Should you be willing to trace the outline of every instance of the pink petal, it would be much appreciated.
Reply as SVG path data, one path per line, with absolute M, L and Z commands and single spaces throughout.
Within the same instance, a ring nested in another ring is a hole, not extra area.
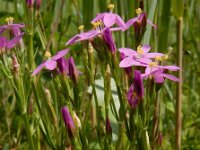
M 158 72 L 158 68 L 156 67 L 151 67 L 147 66 L 145 70 L 145 74 L 154 74 L 157 70 Z
M 138 61 L 142 63 L 149 64 L 151 61 L 152 63 L 152 60 L 148 58 L 144 58 L 146 57 L 142 58 L 139 58 Z
M 151 21 L 147 19 L 147 23 L 149 24 L 156 29 L 158 27 L 156 25 L 151 22 Z
M 126 28 L 126 24 L 125 23 L 119 15 L 115 14 L 116 18 L 116 24 L 120 27 Z
M 162 69 L 167 69 L 172 71 L 176 71 L 180 69 L 178 66 L 157 66 Z
M 158 83 L 163 83 L 164 82 L 164 78 L 160 75 L 155 75 L 154 78 L 155 82 Z
M 115 25 L 115 20 L 116 18 L 114 14 L 110 13 L 107 13 L 104 15 L 103 22 L 104 23 L 106 27 L 111 27 L 114 23 Z
M 125 68 L 133 66 L 145 66 L 139 62 L 137 62 L 137 61 L 132 58 L 134 57 L 128 57 L 126 58 L 125 58 L 121 61 L 119 65 L 121 68 Z
M 70 39 L 69 39 L 65 45 L 68 46 L 66 45 L 70 45 L 74 43 L 79 39 L 80 39 L 80 38 L 79 34 L 74 36 Z
M 124 53 L 125 56 L 136 56 L 137 54 L 137 52 L 129 48 L 119 48 L 120 53 Z
M 51 58 L 53 60 L 58 60 L 58 59 L 63 57 L 64 56 L 68 53 L 69 49 L 66 49 L 62 50 L 58 52 L 56 52 L 58 53 Z
M 110 28 L 110 31 L 120 31 L 118 30 L 125 31 L 126 29 L 127 28 L 117 27 L 113 27 L 115 28 Z
M 5 37 L 0 36 L 0 49 L 2 49 L 6 48 L 8 41 Z
M 162 76 L 171 80 L 178 82 L 181 80 L 176 77 L 172 75 L 168 74 L 159 74 Z
M 12 40 L 8 41 L 7 48 L 10 49 L 14 47 L 20 40 L 24 34 L 25 33 L 21 33 L 21 34 L 13 38 Z
M 142 49 L 144 52 L 144 54 L 148 53 L 151 48 L 149 45 L 144 45 L 143 44 Z
M 143 73 L 145 74 L 141 74 L 141 78 L 144 79 L 146 79 L 150 74 Z
M 132 25 L 133 25 L 135 21 L 137 21 L 138 18 L 136 17 L 134 18 L 133 18 L 126 22 L 126 25 L 127 29 Z
M 46 61 L 45 61 L 39 65 L 33 72 L 31 76 L 33 76 L 39 73 L 41 69 L 45 66 Z
M 45 63 L 45 67 L 49 70 L 54 70 L 56 68 L 57 64 L 57 62 L 53 60 L 47 60 Z
M 145 57 L 150 58 L 155 58 L 157 56 L 164 56 L 164 54 L 160 53 L 155 53 L 157 52 L 153 53 L 155 52 L 151 53 L 147 53 L 146 52 Z
M 105 13 L 98 13 L 100 14 L 96 14 L 98 15 L 91 21 L 92 23 L 96 22 L 100 20 L 104 17 Z

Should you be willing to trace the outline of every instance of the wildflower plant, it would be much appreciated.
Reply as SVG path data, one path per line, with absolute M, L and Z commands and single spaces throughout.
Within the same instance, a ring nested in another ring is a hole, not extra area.
M 180 86 L 183 80 L 181 75 L 182 69 L 181 61 L 176 65 L 175 59 L 177 55 L 175 51 L 164 52 L 159 46 L 160 30 L 159 14 L 155 11 L 156 5 L 154 1 L 149 8 L 149 2 L 138 1 L 134 4 L 130 1 L 124 2 L 120 1 L 106 5 L 103 1 L 98 3 L 91 0 L 85 1 L 79 5 L 79 1 L 68 1 L 26 0 L 22 2 L 15 1 L 16 9 L 19 13 L 17 18 L 8 17 L 4 23 L 0 25 L 0 74 L 6 92 L 0 92 L 5 96 L 0 104 L 0 112 L 2 116 L 0 127 L 0 149 L 29 149 L 33 150 L 48 149 L 127 149 L 152 150 L 166 148 L 165 144 L 170 145 L 166 141 L 168 133 L 172 129 L 166 129 L 166 125 L 165 121 L 174 115 L 174 109 L 170 107 L 174 99 L 175 85 L 180 85 L 177 93 L 181 93 Z M 81 13 L 86 10 L 78 8 L 81 6 L 86 7 L 86 3 L 92 12 L 101 11 L 90 18 L 91 27 L 86 29 L 81 25 L 85 20 Z M 177 144 L 179 140 L 180 128 L 177 122 Z M 93 11 L 92 5 L 103 4 Z M 172 114 L 166 115 L 168 106 Z M 172 101 L 165 101 L 169 96 Z M 177 105 L 177 111 L 181 107 Z M 5 137 L 1 133 L 6 132 Z M 137 8 L 138 4 L 142 8 Z M 8 143 L 8 147 L 3 142 Z

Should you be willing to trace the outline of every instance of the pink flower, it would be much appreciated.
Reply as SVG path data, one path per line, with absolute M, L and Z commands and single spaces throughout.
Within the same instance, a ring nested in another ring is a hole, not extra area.
M 11 49 L 16 46 L 17 43 L 19 42 L 22 37 L 23 37 L 24 33 L 21 33 L 21 34 L 17 36 L 10 40 L 8 40 L 4 37 L 0 36 L 0 54 L 4 53 L 6 50 Z
M 14 18 L 10 17 L 9 17 L 7 18 L 6 19 L 6 20 L 8 24 L 6 25 L 0 26 L 0 33 L 1 35 L 4 31 L 8 30 L 13 31 L 11 32 L 15 35 L 14 36 L 20 35 L 18 34 L 21 34 L 21 28 L 24 28 L 26 26 L 23 24 L 13 24 L 13 22 Z
M 57 66 L 57 60 L 58 60 L 63 57 L 68 53 L 69 49 L 66 49 L 62 50 L 58 52 L 57 53 L 57 54 L 52 57 L 49 56 L 50 54 L 49 52 L 48 54 L 49 59 L 45 61 L 41 64 L 33 71 L 32 76 L 33 76 L 40 72 L 42 69 L 43 68 L 45 67 L 47 70 L 54 70 Z
M 124 68 L 134 66 L 147 66 L 144 64 L 147 64 L 153 61 L 150 59 L 153 58 L 157 56 L 162 56 L 165 54 L 153 52 L 154 53 L 147 53 L 149 52 L 151 47 L 148 45 L 143 45 L 142 47 L 140 46 L 137 47 L 137 51 L 133 50 L 129 48 L 121 48 L 119 49 L 120 53 L 124 53 L 127 57 L 122 60 L 119 65 L 120 67 Z
M 152 72 L 148 73 L 142 74 L 142 78 L 145 78 L 150 77 L 154 79 L 155 83 L 158 83 L 159 84 L 164 82 L 165 78 L 169 79 L 176 82 L 177 82 L 181 81 L 176 77 L 172 75 L 164 73 L 164 69 L 158 69 L 160 70 L 156 70 Z
M 121 30 L 125 28 L 126 28 L 126 24 L 125 23 L 120 16 L 114 13 L 110 12 L 103 12 L 105 13 L 101 13 L 96 16 L 91 22 L 91 23 L 95 23 L 99 21 L 102 21 L 105 26 L 106 27 L 110 28 L 111 27 L 115 24 L 119 27 L 117 28 L 113 28 L 113 30 Z
M 153 72 L 160 70 L 165 70 L 176 71 L 180 69 L 178 66 L 172 65 L 168 66 L 170 65 L 166 66 L 162 66 L 157 63 L 159 62 L 150 62 L 147 64 L 145 64 L 146 68 L 145 70 L 145 74 L 151 74 Z
M 87 40 L 91 40 L 97 36 L 99 35 L 103 35 L 104 31 L 108 29 L 107 28 L 101 27 L 100 26 L 102 25 L 97 25 L 99 26 L 95 27 L 96 29 L 89 30 L 89 31 L 78 34 L 74 36 L 70 39 L 67 41 L 66 45 L 70 45 L 75 43 L 78 42 Z M 114 31 L 114 28 L 109 28 L 110 31 Z
M 133 27 L 134 25 L 136 29 L 137 27 L 136 28 L 137 25 L 135 24 L 142 25 L 144 29 L 146 27 L 146 23 L 144 22 L 146 22 L 155 28 L 157 28 L 157 26 L 153 24 L 150 20 L 147 19 L 146 14 L 147 13 L 141 12 L 143 11 L 139 8 L 135 10 L 137 11 L 136 12 L 138 16 L 127 21 L 126 24 L 126 29 L 131 28 L 129 27 L 133 25 Z

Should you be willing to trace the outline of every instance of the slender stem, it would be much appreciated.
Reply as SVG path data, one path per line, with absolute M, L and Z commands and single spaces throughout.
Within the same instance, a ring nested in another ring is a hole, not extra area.
M 180 68 L 180 70 L 178 72 L 178 77 L 180 80 L 181 81 L 177 83 L 177 90 L 176 94 L 177 92 L 176 107 L 176 150 L 180 150 L 181 148 L 181 136 L 182 120 L 181 112 L 182 106 L 182 97 L 181 99 L 182 95 L 182 26 L 183 20 L 181 16 L 179 19 L 178 17 L 177 24 L 177 53 L 178 55 L 177 60 L 177 64 Z
M 33 140 L 30 126 L 28 118 L 28 114 L 26 113 L 22 116 L 24 121 L 26 131 L 28 138 L 30 146 L 32 150 L 35 150 L 35 146 Z
M 154 109 L 153 124 L 152 139 L 153 144 L 152 149 L 156 148 L 155 147 L 155 143 L 157 135 L 158 128 L 159 118 L 159 103 L 158 92 L 156 92 L 156 96 L 154 105 Z
M 28 62 L 30 70 L 31 70 L 35 67 L 34 64 L 34 56 L 33 43 L 34 29 L 34 10 L 35 9 L 31 8 L 29 14 L 30 12 L 30 19 L 31 17 L 30 22 L 29 37 L 29 43 L 27 52 L 28 54 Z

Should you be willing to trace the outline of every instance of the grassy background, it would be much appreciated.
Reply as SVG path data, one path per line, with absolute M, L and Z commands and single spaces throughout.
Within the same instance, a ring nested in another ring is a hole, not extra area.
M 53 53 L 65 47 L 65 44 L 68 39 L 79 32 L 78 27 L 83 24 L 85 25 L 85 29 L 87 30 L 91 28 L 90 22 L 97 13 L 107 11 L 107 4 L 111 2 L 115 4 L 114 12 L 118 13 L 126 21 L 135 16 L 135 9 L 138 8 L 139 4 L 138 0 L 56 0 L 42 0 L 42 6 L 35 24 L 34 49 L 37 54 L 36 60 L 38 64 L 41 62 L 41 57 L 45 50 L 48 49 Z M 183 6 L 183 89 L 183 93 L 182 97 L 183 103 L 183 110 L 182 149 L 200 149 L 199 138 L 200 140 L 200 91 L 200 28 L 200 0 L 185 0 Z M 151 42 L 152 50 L 170 54 L 169 60 L 172 62 L 176 62 L 176 14 L 174 11 L 181 9 L 180 5 L 173 4 L 173 0 L 155 1 L 157 0 L 150 0 L 145 2 L 144 0 L 145 10 L 149 16 L 153 15 L 154 23 L 158 26 L 157 30 L 152 30 L 148 28 L 143 42 L 147 43 Z M 12 117 L 16 113 L 13 108 L 17 101 L 13 102 L 12 92 L 5 79 L 5 78 L 0 72 L 0 149 L 12 143 L 13 145 L 15 140 L 13 134 L 21 134 L 19 133 L 15 133 L 17 127 L 14 124 L 17 119 Z M 167 81 L 162 90 L 161 124 L 160 128 L 163 134 L 163 149 L 173 149 L 174 145 L 175 125 L 175 85 Z M 15 23 L 24 23 L 28 26 L 29 20 L 26 13 L 25 1 L 21 0 L 0 0 L 0 23 L 1 25 L 5 24 L 5 18 L 11 16 L 15 18 Z M 134 47 L 133 36 L 133 29 L 124 33 L 115 33 L 115 39 L 118 48 L 126 46 L 127 47 Z M 71 53 L 76 58 L 76 62 L 80 67 L 83 59 L 78 59 L 81 49 L 81 45 L 76 45 L 71 48 Z M 24 38 L 26 43 L 27 35 Z M 151 7 L 155 7 L 155 12 Z

